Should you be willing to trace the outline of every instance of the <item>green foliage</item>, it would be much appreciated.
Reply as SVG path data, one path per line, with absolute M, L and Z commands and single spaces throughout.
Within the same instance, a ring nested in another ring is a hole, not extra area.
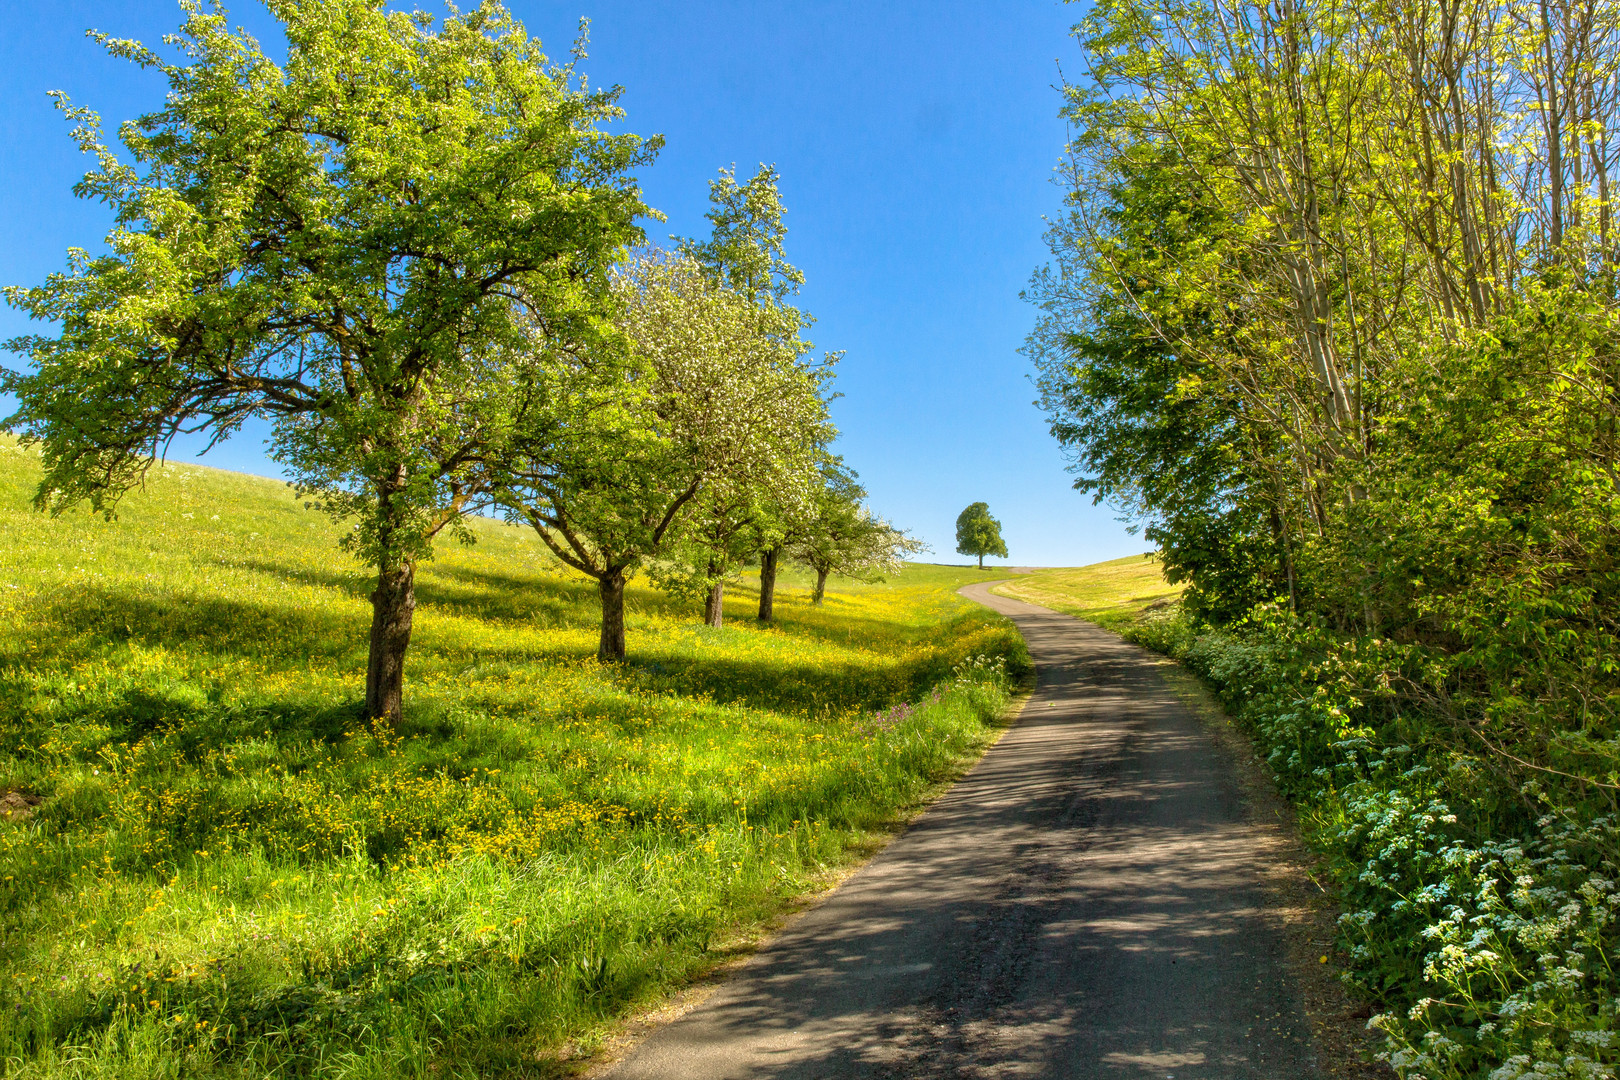
M 271 4 L 287 38 L 287 61 L 274 64 L 251 38 L 229 30 L 223 10 L 188 6 L 173 64 L 136 43 L 103 39 L 110 52 L 161 71 L 170 85 L 164 108 L 120 127 L 131 165 L 102 143 L 95 115 L 62 102 L 81 148 L 98 160 L 76 192 L 108 203 L 117 221 L 101 257 L 70 251 L 69 270 L 34 288 L 8 287 L 8 302 L 61 331 L 9 342 L 33 367 L 0 379 L 20 405 L 4 426 L 42 447 L 46 469 L 35 500 L 55 512 L 85 500 L 108 514 L 177 432 L 202 430 L 222 439 L 254 415 L 275 420 L 271 453 L 326 513 L 352 523 L 341 545 L 380 572 L 367 704 L 379 715 L 398 715 L 398 675 L 409 634 L 411 572 L 438 534 L 480 503 L 480 463 L 501 458 L 513 428 L 546 397 L 542 388 L 569 375 L 568 344 L 601 338 L 610 264 L 643 235 L 634 221 L 646 211 L 629 170 L 650 160 L 655 144 L 598 129 L 621 115 L 612 92 L 587 91 L 572 68 L 549 67 L 539 47 L 495 0 L 442 20 L 389 11 L 377 0 Z
M 497 501 L 517 519 L 529 522 L 561 561 L 601 581 L 617 580 L 645 564 L 678 594 L 703 591 L 730 569 L 731 560 L 754 550 L 745 531 L 755 508 L 765 501 L 806 502 L 815 482 L 818 449 L 835 435 L 826 412 L 827 369 L 804 361 L 804 343 L 761 327 L 758 304 L 710 279 L 692 259 L 647 254 L 615 276 L 616 318 L 629 352 L 601 391 L 558 390 L 566 405 L 548 410 L 540 427 L 521 428 L 515 458 L 491 464 Z M 604 629 L 604 659 L 622 657 L 622 647 L 609 649 Z
M 978 557 L 981 568 L 986 555 L 1007 558 L 1007 550 L 1000 534 L 1000 522 L 989 514 L 988 505 L 983 502 L 975 502 L 963 510 L 957 519 L 956 528 L 957 552 Z
M 738 477 L 742 482 L 710 485 L 693 501 L 691 526 L 669 563 L 659 572 L 660 581 L 675 594 L 704 598 L 709 621 L 720 619 L 719 601 L 725 582 L 738 567 L 761 552 L 776 552 L 810 523 L 816 462 L 836 434 L 828 422 L 818 442 L 813 437 L 796 447 L 784 447 L 774 456 L 758 455 Z M 680 240 L 679 250 L 719 287 L 749 301 L 758 332 L 794 351 L 796 357 L 807 357 L 812 347 L 799 336 L 814 320 L 786 301 L 805 281 L 802 273 L 785 261 L 785 229 L 776 168 L 762 164 L 753 179 L 739 186 L 733 166 L 710 184 L 709 241 Z M 805 372 L 813 376 L 824 403 L 837 356 L 829 354 L 819 366 L 802 360 Z M 767 411 L 751 422 L 767 428 L 773 420 Z
M 680 252 L 700 263 L 716 280 L 758 305 L 780 305 L 804 283 L 804 275 L 785 260 L 783 210 L 777 187 L 779 176 L 774 165 L 761 164 L 753 179 L 739 186 L 734 167 L 721 170 L 719 178 L 710 183 L 711 210 L 706 215 L 712 226 L 711 238 L 704 243 L 688 240 L 680 241 Z
M 814 494 L 808 514 L 784 535 L 790 556 L 816 572 L 818 583 L 815 599 L 818 603 L 826 579 L 830 574 L 871 582 L 900 571 L 904 557 L 926 551 L 925 545 L 871 512 L 865 505 L 866 493 L 854 472 L 845 466 L 840 456 L 828 456 L 821 464 L 821 486 Z
M 1128 636 L 1181 656 L 1221 687 L 1304 812 L 1347 906 L 1344 943 L 1353 978 L 1377 1005 L 1390 1063 L 1405 1077 L 1608 1077 L 1619 1063 L 1613 978 L 1617 796 L 1620 789 L 1620 540 L 1615 464 L 1620 457 L 1620 235 L 1614 228 L 1609 180 L 1620 113 L 1620 9 L 1561 1 L 1365 8 L 1330 0 L 1278 7 L 1233 0 L 1103 0 L 1078 27 L 1087 79 L 1068 87 L 1070 212 L 1049 234 L 1056 259 L 1029 290 L 1043 312 L 1029 343 L 1053 431 L 1073 457 L 1080 488 L 1145 523 L 1170 580 L 1188 586 L 1176 615 L 1119 623 Z
M 473 417 L 496 429 L 511 410 L 512 351 L 529 341 L 523 307 L 560 326 L 588 325 L 614 255 L 641 235 L 631 222 L 645 210 L 626 170 L 648 159 L 647 143 L 594 130 L 619 115 L 611 94 L 573 89 L 573 70 L 548 68 L 539 48 L 499 6 L 489 2 L 432 30 L 423 20 L 362 0 L 274 6 L 289 42 L 285 66 L 274 65 L 250 39 L 229 32 L 223 13 L 192 12 L 182 28 L 183 63 L 168 63 L 133 42 L 105 41 L 111 52 L 159 69 L 171 84 L 166 106 L 119 129 L 134 166 L 101 144 L 94 115 L 64 103 L 81 147 L 99 161 L 77 192 L 110 203 L 117 220 L 105 257 L 71 252 L 71 269 L 36 288 L 7 288 L 7 299 L 36 319 L 60 322 L 62 333 L 12 341 L 36 367 L 5 382 L 21 403 L 8 425 L 43 445 L 47 470 L 38 499 L 55 510 L 89 499 L 96 509 L 110 509 L 175 431 L 204 427 L 224 437 L 254 413 L 278 418 L 272 450 L 335 515 L 360 517 L 353 545 L 364 561 L 422 554 L 432 517 L 453 506 L 468 449 L 487 445 Z M 388 485 L 405 525 L 382 525 L 375 492 Z
M 986 745 L 1012 679 L 1029 670 L 1016 630 L 950 591 L 975 576 L 961 568 L 909 567 L 891 584 L 836 583 L 823 608 L 809 606 L 803 580 L 786 574 L 774 628 L 707 631 L 653 590 L 629 589 L 634 648 L 622 666 L 596 663 L 595 588 L 559 567 L 530 530 L 472 518 L 477 546 L 445 550 L 421 571 L 412 697 L 397 728 L 368 724 L 353 706 L 360 632 L 369 618 L 363 579 L 322 555 L 338 531 L 324 516 L 290 502 L 277 482 L 172 464 L 155 469 L 112 524 L 82 513 L 46 518 L 26 509 L 41 466 L 32 454 L 5 446 L 0 462 L 0 789 L 45 796 L 26 821 L 0 822 L 0 1051 L 14 1076 L 529 1076 L 562 1073 L 565 1046 L 589 1047 L 606 1022 L 725 958 L 740 930 L 819 881 Z

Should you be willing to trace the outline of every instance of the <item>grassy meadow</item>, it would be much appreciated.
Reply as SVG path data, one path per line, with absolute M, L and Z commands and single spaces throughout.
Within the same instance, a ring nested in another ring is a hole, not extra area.
M 1160 562 L 1148 556 L 1135 555 L 1083 567 L 1041 569 L 1030 574 L 1018 575 L 992 588 L 996 593 L 1080 617 L 1119 633 L 1158 613 L 1171 611 L 1186 585 L 1166 583 Z
M 282 483 L 183 464 L 160 466 L 112 524 L 83 513 L 50 519 L 28 508 L 39 467 L 32 454 L 0 442 L 0 1061 L 9 1077 L 467 1077 L 564 1075 L 613 1019 L 717 962 L 722 945 L 846 863 L 987 745 L 1027 656 L 1012 625 L 952 594 L 983 575 L 970 568 L 914 566 L 884 585 L 834 582 L 823 608 L 809 606 L 807 580 L 787 574 L 772 628 L 754 623 L 752 589 L 729 589 L 725 630 L 703 627 L 696 611 L 633 583 L 628 600 L 629 662 L 596 664 L 595 586 L 561 569 L 528 532 L 480 520 L 472 547 L 448 543 L 421 570 L 402 725 L 379 729 L 360 719 L 371 577 L 334 547 L 339 527 L 297 503 Z

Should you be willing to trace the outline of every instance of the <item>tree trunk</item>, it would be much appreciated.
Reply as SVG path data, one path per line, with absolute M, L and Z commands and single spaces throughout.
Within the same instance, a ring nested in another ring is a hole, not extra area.
M 982 571 L 983 567 L 983 562 L 984 554 L 981 552 L 978 556 L 978 569 Z
M 776 584 L 779 549 L 774 547 L 761 553 L 760 588 L 758 619 L 762 622 L 769 622 L 773 620 L 774 592 Z
M 621 661 L 626 658 L 626 644 L 624 612 L 625 577 L 623 571 L 615 571 L 598 579 L 602 615 L 598 660 L 603 663 Z
M 812 605 L 821 606 L 823 602 L 825 593 L 825 586 L 829 573 L 829 569 L 818 567 L 816 583 L 812 598 Z
M 391 567 L 386 561 L 380 565 L 377 589 L 372 593 L 373 619 L 370 636 L 366 694 L 366 711 L 369 717 L 398 724 L 402 717 L 403 665 L 411 633 L 414 604 L 414 561 L 407 560 Z
M 721 628 L 723 620 L 723 610 L 724 582 L 716 579 L 705 598 L 704 619 L 708 625 L 715 628 Z

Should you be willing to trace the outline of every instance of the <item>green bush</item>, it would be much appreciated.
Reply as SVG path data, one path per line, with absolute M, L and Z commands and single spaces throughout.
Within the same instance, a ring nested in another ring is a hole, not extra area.
M 1195 626 L 1186 615 L 1138 624 L 1128 636 L 1173 654 L 1207 679 L 1250 732 L 1286 795 L 1299 806 L 1310 844 L 1323 855 L 1342 905 L 1341 936 L 1350 981 L 1380 1008 L 1373 1022 L 1386 1035 L 1386 1059 L 1403 1077 L 1586 1078 L 1614 1075 L 1620 979 L 1612 965 L 1620 945 L 1620 887 L 1615 881 L 1620 829 L 1609 794 L 1551 774 L 1528 780 L 1467 733 L 1400 698 L 1394 687 L 1425 675 L 1423 650 L 1381 639 L 1324 631 L 1273 607 L 1260 609 L 1240 627 L 1224 630 Z

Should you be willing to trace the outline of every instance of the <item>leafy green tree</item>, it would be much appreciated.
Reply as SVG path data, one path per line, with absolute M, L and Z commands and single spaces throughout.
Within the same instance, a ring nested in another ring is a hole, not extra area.
M 70 251 L 69 269 L 35 288 L 8 288 L 8 302 L 61 331 L 11 341 L 34 365 L 0 383 L 21 403 L 5 426 L 42 446 L 45 474 L 35 502 L 53 513 L 84 500 L 108 515 L 178 432 L 206 431 L 218 440 L 255 415 L 274 419 L 271 453 L 326 512 L 354 523 L 343 547 L 377 569 L 365 701 L 370 716 L 398 720 L 414 602 L 414 571 L 436 537 L 479 503 L 478 465 L 501 454 L 523 402 L 514 388 L 538 384 L 537 334 L 588 336 L 608 287 L 607 266 L 642 235 L 634 222 L 647 211 L 627 170 L 649 161 L 656 146 L 631 135 L 607 136 L 598 126 L 621 115 L 612 92 L 588 91 L 570 66 L 550 67 L 537 42 L 494 0 L 443 20 L 388 11 L 380 0 L 269 1 L 288 38 L 286 62 L 278 66 L 248 36 L 229 32 L 223 11 L 191 8 L 177 39 L 184 59 L 171 64 L 135 42 L 100 39 L 112 53 L 163 72 L 170 84 L 166 106 L 120 128 L 132 165 L 101 142 L 96 116 L 61 99 L 80 145 L 99 162 L 75 190 L 112 206 L 116 220 L 105 256 Z
M 987 555 L 1006 558 L 1008 553 L 1000 532 L 1000 522 L 990 515 L 987 503 L 975 502 L 964 509 L 958 517 L 956 524 L 957 553 L 977 556 L 979 568 L 983 569 L 983 558 Z
M 715 628 L 722 627 L 725 584 L 758 548 L 756 529 L 767 512 L 762 503 L 762 493 L 736 484 L 710 486 L 694 504 L 690 525 L 668 559 L 653 572 L 654 581 L 667 592 L 701 601 L 704 623 Z
M 1064 309 L 1050 290 L 1041 324 L 1023 349 L 1039 369 L 1040 404 L 1049 415 L 1049 429 L 1073 460 L 1074 487 L 1146 527 L 1146 536 L 1157 545 L 1169 580 L 1195 583 L 1184 601 L 1191 610 L 1212 618 L 1237 618 L 1257 603 L 1294 591 L 1286 523 L 1294 517 L 1278 510 L 1273 461 L 1250 452 L 1271 436 L 1263 424 L 1250 423 L 1250 397 L 1230 386 L 1199 352 L 1171 347 L 1157 331 L 1172 322 L 1185 340 L 1222 338 L 1222 314 L 1178 293 L 1168 278 L 1203 252 L 1227 244 L 1232 226 L 1219 204 L 1201 194 L 1184 159 L 1151 144 L 1115 159 L 1088 256 L 1136 286 L 1130 295 L 1095 287 L 1082 313 Z
M 786 231 L 778 187 L 779 175 L 774 165 L 760 165 L 753 179 L 738 185 L 734 167 L 720 170 L 720 176 L 710 183 L 711 208 L 706 215 L 712 226 L 710 240 L 701 243 L 690 240 L 679 240 L 678 248 L 719 281 L 757 305 L 783 304 L 805 281 L 802 273 L 786 261 L 784 246 Z
M 827 579 L 832 573 L 864 581 L 881 581 L 885 575 L 900 572 L 905 557 L 926 551 L 928 546 L 869 511 L 865 504 L 867 494 L 854 473 L 836 456 L 828 455 L 821 464 L 822 483 L 813 500 L 810 514 L 785 548 L 792 558 L 816 571 L 816 580 L 811 603 L 818 606 L 823 603 Z
M 813 320 L 786 301 L 804 282 L 803 274 L 785 260 L 785 228 L 776 167 L 762 164 L 749 182 L 738 184 L 734 166 L 710 183 L 709 241 L 681 240 L 680 250 L 699 264 L 712 279 L 755 304 L 763 331 L 808 353 L 810 345 L 798 336 Z M 776 570 L 782 551 L 808 512 L 801 485 L 772 485 L 754 492 L 733 491 L 725 496 L 706 498 L 697 515 L 702 524 L 689 535 L 689 558 L 683 561 L 684 570 L 665 579 L 674 587 L 688 592 L 703 586 L 705 621 L 720 626 L 725 580 L 737 564 L 757 555 L 761 568 L 759 620 L 772 620 Z M 826 357 L 820 376 L 827 379 L 837 356 Z
M 657 583 L 681 592 L 711 593 L 707 561 L 694 561 L 703 530 L 764 489 L 784 490 L 813 484 L 812 454 L 830 433 L 820 377 L 791 343 L 761 331 L 755 304 L 716 283 L 689 258 L 648 255 L 637 260 L 614 279 L 620 343 L 603 342 L 572 391 L 533 417 L 513 438 L 514 455 L 498 465 L 498 500 L 514 518 L 528 523 L 562 562 L 598 581 L 603 615 L 598 657 L 607 662 L 625 657 L 624 589 L 628 574 L 654 560 Z

